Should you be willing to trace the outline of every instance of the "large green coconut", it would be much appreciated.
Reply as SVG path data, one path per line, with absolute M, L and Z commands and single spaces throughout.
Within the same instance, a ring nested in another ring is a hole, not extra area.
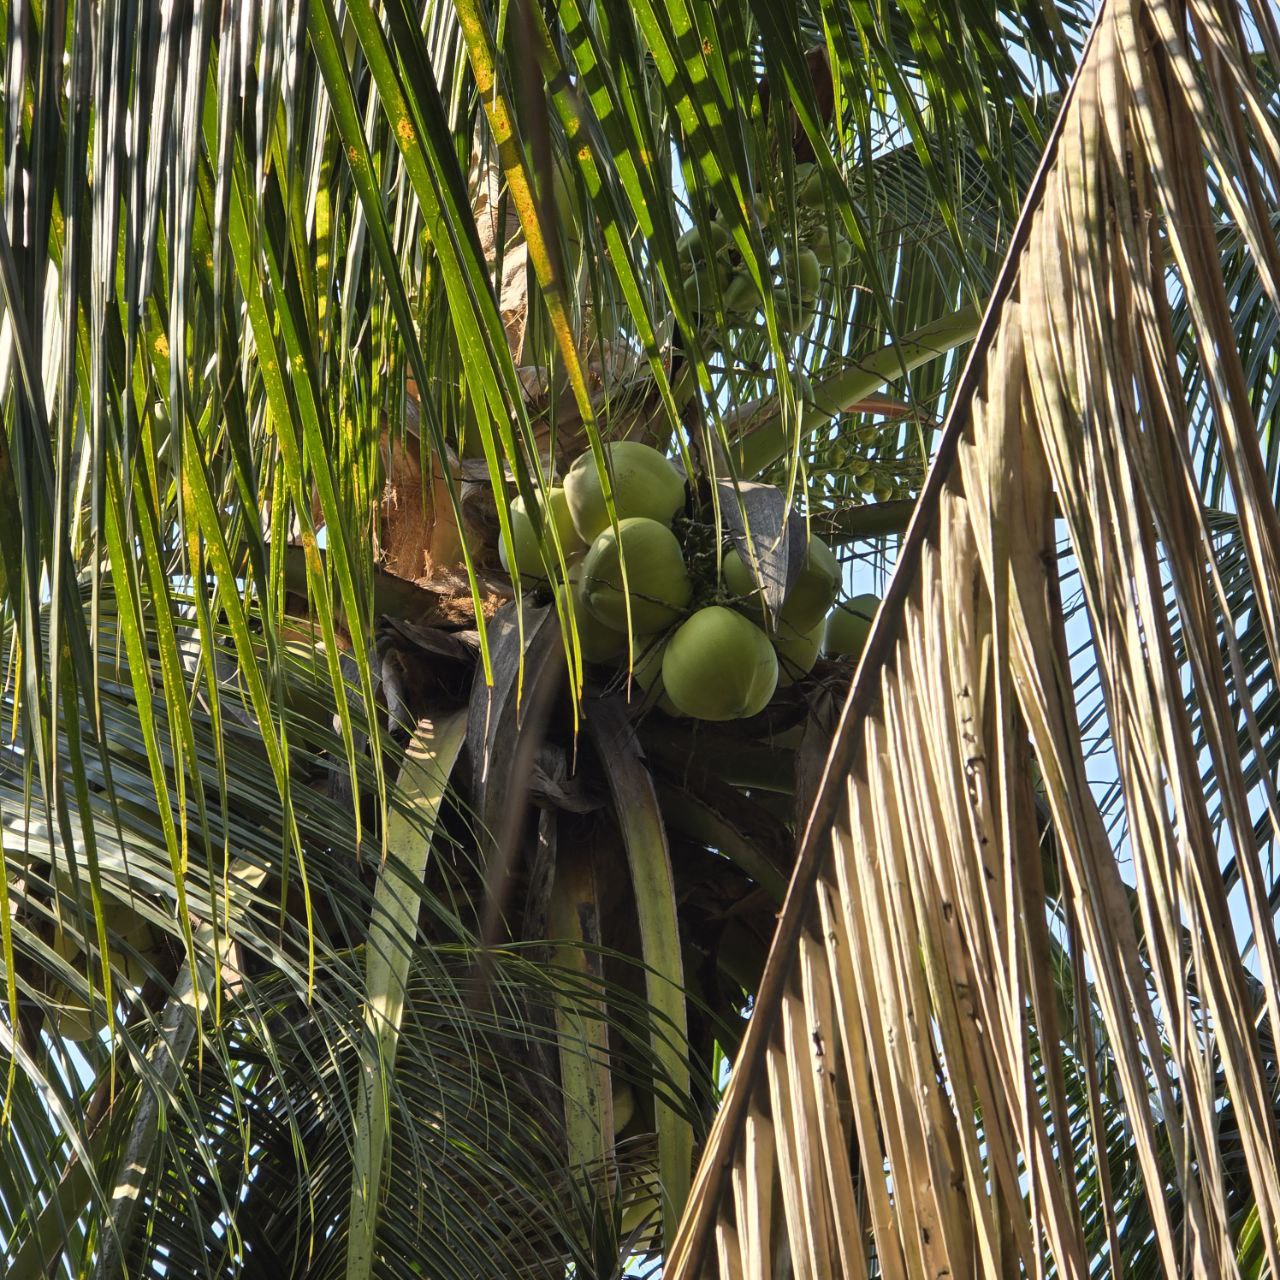
M 805 564 L 792 586 L 779 613 L 779 622 L 785 622 L 798 632 L 807 632 L 823 618 L 835 600 L 838 593 L 841 577 L 840 565 L 828 546 L 816 535 L 809 538 Z
M 568 613 L 566 592 L 572 591 L 572 601 L 573 617 L 584 662 L 596 664 L 613 662 L 626 654 L 627 646 L 625 634 L 605 625 L 588 608 L 582 594 L 579 580 L 571 588 L 562 583 L 557 589 L 557 604 L 562 613 Z
M 794 336 L 807 331 L 813 323 L 817 312 L 815 303 L 813 299 L 793 294 L 788 287 L 772 289 L 777 320 L 780 327 L 785 333 Z
M 738 599 L 735 606 L 762 627 L 769 627 L 773 621 L 768 615 L 764 602 L 764 597 L 747 562 L 736 548 L 732 547 L 724 553 L 722 564 L 722 581 L 727 592 Z
M 788 283 L 788 291 L 796 293 L 802 302 L 810 302 L 816 295 L 820 287 L 821 279 L 821 264 L 815 252 L 808 247 L 802 247 L 792 253 L 785 254 L 782 259 L 782 271 Z
M 820 537 L 810 536 L 805 563 L 794 581 L 778 615 L 778 623 L 785 622 L 794 632 L 807 633 L 821 621 L 835 599 L 839 589 L 840 567 L 834 555 Z M 731 594 L 743 598 L 752 616 L 763 611 L 759 589 L 749 567 L 735 548 L 724 555 L 722 574 L 725 587 Z
M 853 598 L 840 604 L 828 618 L 824 648 L 826 654 L 833 657 L 858 657 L 863 649 L 880 602 L 879 597 L 868 593 Z
M 844 267 L 852 258 L 852 246 L 843 233 L 842 228 L 837 227 L 833 235 L 828 228 L 822 228 L 809 242 L 809 246 L 820 265 L 830 267 Z
M 731 279 L 723 292 L 723 305 L 726 312 L 731 315 L 752 315 L 762 307 L 762 296 L 759 288 L 745 268 L 741 268 Z
M 605 446 L 610 464 L 613 497 L 619 521 L 632 517 L 643 517 L 668 525 L 684 502 L 684 481 L 671 462 L 655 449 L 635 441 L 619 441 Z M 565 477 L 564 492 L 573 523 L 584 542 L 590 543 L 611 524 L 594 455 L 588 450 L 576 460 Z
M 617 532 L 607 527 L 594 541 L 582 566 L 581 589 L 586 607 L 605 625 L 625 633 L 627 629 L 627 598 L 629 593 L 632 626 L 635 634 L 642 635 L 657 631 L 674 622 L 690 601 L 692 590 L 680 546 L 672 531 L 654 519 L 633 517 L 620 521 Z M 624 590 L 622 567 L 625 561 L 626 583 Z
M 815 664 L 822 647 L 828 622 L 824 615 L 815 626 L 804 632 L 798 631 L 787 622 L 780 620 L 773 641 L 779 660 L 778 687 L 786 687 L 810 672 Z
M 778 680 L 778 661 L 773 647 L 765 633 L 740 613 L 720 606 L 711 606 L 696 611 L 670 638 L 663 658 L 662 675 L 664 690 L 679 713 L 703 720 L 720 721 L 753 716 L 765 708 L 774 693 Z
M 127 891 L 113 885 L 102 892 L 101 901 L 103 922 L 113 943 L 109 958 L 113 968 L 129 985 L 140 986 L 148 975 L 140 957 L 151 955 L 157 948 L 157 939 L 150 923 L 126 898 Z M 54 949 L 83 973 L 85 958 L 76 941 L 68 934 L 60 929 L 55 932 Z M 86 912 L 93 910 L 87 871 L 82 871 L 80 883 L 82 906 Z M 59 866 L 55 882 L 64 894 L 72 896 L 73 888 L 69 873 Z M 86 920 L 87 938 L 96 941 L 91 920 Z
M 521 576 L 532 582 L 546 580 L 546 569 L 539 550 L 536 531 L 523 498 L 517 495 L 510 505 L 511 530 L 515 553 L 515 563 Z M 555 528 L 564 555 L 569 556 L 585 547 L 573 523 L 564 489 L 556 485 L 550 489 L 546 499 L 538 497 L 545 519 L 549 513 Z M 500 540 L 499 558 L 504 570 L 511 574 L 511 566 L 505 542 Z
M 712 220 L 708 225 L 706 242 L 698 228 L 694 227 L 683 233 L 677 241 L 677 250 L 681 258 L 683 267 L 687 270 L 695 269 L 699 263 L 710 257 L 721 256 L 733 248 L 732 234 L 721 222 Z

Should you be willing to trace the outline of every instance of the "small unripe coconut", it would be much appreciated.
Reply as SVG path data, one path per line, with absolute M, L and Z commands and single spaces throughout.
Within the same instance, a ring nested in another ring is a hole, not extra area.
M 516 565 L 520 574 L 531 581 L 546 580 L 546 568 L 539 552 L 537 535 L 524 499 L 518 495 L 510 504 L 510 514 Z M 573 524 L 564 490 L 561 486 L 554 486 L 549 490 L 546 498 L 539 497 L 544 519 L 549 516 L 554 526 L 564 555 L 568 556 L 582 549 L 584 544 Z M 511 573 L 505 542 L 500 540 L 499 558 L 504 570 Z
M 611 464 L 612 491 L 618 520 L 641 516 L 667 525 L 684 503 L 685 482 L 669 460 L 656 450 L 639 442 L 617 441 L 604 447 Z M 565 477 L 564 491 L 573 524 L 581 538 L 589 544 L 611 523 L 593 453 L 588 450 L 576 460 Z
M 838 229 L 835 235 L 831 235 L 826 229 L 809 241 L 809 246 L 820 264 L 827 267 L 843 267 L 852 259 L 852 245 Z
M 752 716 L 762 711 L 772 697 L 778 682 L 778 661 L 772 645 L 763 631 L 738 612 L 718 605 L 698 610 L 676 630 L 667 645 L 662 664 L 662 679 L 666 694 L 680 713 L 703 720 L 720 721 Z
M 677 241 L 677 250 L 681 259 L 681 265 L 686 273 L 698 269 L 700 263 L 726 254 L 732 246 L 732 235 L 720 221 L 713 221 L 708 224 L 706 241 L 696 226 L 683 233 Z
M 817 624 L 805 632 L 798 631 L 787 622 L 780 620 L 773 641 L 779 660 L 778 687 L 786 687 L 809 673 L 815 664 L 824 641 L 827 622 L 825 615 Z
M 141 987 L 149 975 L 143 958 L 153 954 L 159 946 L 149 922 L 134 912 L 135 922 L 131 928 L 121 933 L 120 942 L 127 945 L 113 947 L 110 953 L 110 960 L 113 970 L 124 978 L 127 984 L 136 988 Z
M 710 221 L 708 225 L 708 246 L 711 254 L 723 254 L 731 250 L 734 244 L 733 234 L 723 221 L 718 218 Z
M 762 304 L 762 295 L 754 280 L 744 268 L 734 275 L 723 292 L 722 300 L 726 313 L 737 315 L 749 315 L 758 310 Z
M 624 633 L 627 629 L 627 605 L 629 592 L 631 622 L 635 635 L 649 634 L 673 623 L 690 601 L 692 590 L 679 543 L 671 530 L 656 520 L 636 516 L 620 521 L 617 532 L 607 527 L 594 541 L 584 562 L 581 580 L 582 597 L 589 610 L 604 624 Z M 624 588 L 622 569 L 624 560 L 627 580 Z
M 705 256 L 703 249 L 701 231 L 696 227 L 692 227 L 681 234 L 676 243 L 677 252 L 681 259 L 681 265 L 686 270 L 694 269 Z
M 796 289 L 802 302 L 810 301 L 819 291 L 821 276 L 821 265 L 816 254 L 810 248 L 801 248 L 793 255 L 788 254 L 783 260 L 783 265 L 790 280 L 793 269 Z
M 794 336 L 808 330 L 816 315 L 816 309 L 810 300 L 800 297 L 791 295 L 787 289 L 774 289 L 773 295 L 778 322 L 783 331 Z
M 798 205 L 803 208 L 814 209 L 822 209 L 826 202 L 825 188 L 820 168 L 815 164 L 802 183 L 798 184 L 797 199 Z
M 802 163 L 795 166 L 794 173 L 796 200 L 799 207 L 806 208 L 817 208 L 823 204 L 823 189 L 820 168 L 815 163 Z
M 713 308 L 717 291 L 721 294 L 732 278 L 732 272 L 726 263 L 719 258 L 701 263 L 696 269 L 685 273 L 682 285 L 686 297 L 698 312 L 707 312 Z
M 839 562 L 823 540 L 815 535 L 809 537 L 805 564 L 793 584 L 779 613 L 779 622 L 785 622 L 798 632 L 807 632 L 821 620 L 835 600 L 838 593 L 841 575 Z
M 827 623 L 824 651 L 829 656 L 858 657 L 864 646 L 880 602 L 879 597 L 869 593 L 860 595 L 842 603 L 832 611 Z
M 557 588 L 557 606 L 566 617 L 569 611 L 566 594 L 571 591 L 573 617 L 583 661 L 595 664 L 610 663 L 625 655 L 627 647 L 625 634 L 606 625 L 597 618 L 587 606 L 578 582 L 571 587 L 561 583 Z

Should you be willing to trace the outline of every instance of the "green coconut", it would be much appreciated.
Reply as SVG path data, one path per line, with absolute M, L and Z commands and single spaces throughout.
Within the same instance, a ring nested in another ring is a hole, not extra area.
M 680 714 L 666 693 L 662 681 L 662 666 L 669 637 L 650 638 L 640 647 L 630 673 L 633 684 L 632 700 L 651 706 L 656 706 L 671 716 Z
M 65 1041 L 80 1042 L 90 1040 L 99 1034 L 105 1024 L 100 1016 L 69 987 L 60 982 L 53 982 L 50 987 L 48 997 L 48 1008 L 56 1035 Z
M 818 166 L 812 163 L 802 163 L 795 166 L 794 175 L 797 206 L 804 208 L 814 209 L 822 206 L 824 202 L 824 192 L 821 172 Z
M 720 721 L 747 717 L 760 713 L 772 697 L 778 683 L 778 661 L 773 647 L 765 633 L 737 611 L 719 606 L 711 606 L 698 610 L 676 630 L 667 645 L 662 664 L 663 687 L 679 713 L 703 720 Z
M 683 287 L 687 297 L 705 307 L 710 305 L 717 290 L 723 291 L 732 278 L 732 270 L 722 261 L 717 259 L 700 263 L 697 268 L 686 272 L 683 281 Z
M 722 257 L 731 249 L 733 242 L 732 235 L 722 223 L 714 220 L 708 224 L 706 240 L 697 227 L 690 228 L 677 239 L 677 250 L 680 256 L 682 266 L 686 272 L 696 269 L 709 258 Z
M 851 259 L 853 250 L 849 241 L 838 229 L 833 236 L 826 228 L 809 240 L 809 246 L 820 264 L 827 267 L 844 267 Z
M 778 687 L 786 687 L 809 673 L 815 664 L 824 642 L 827 620 L 825 616 L 806 632 L 798 631 L 787 622 L 780 620 L 773 639 L 779 662 Z
M 723 291 L 722 300 L 726 313 L 738 315 L 749 315 L 760 309 L 762 302 L 762 294 L 747 270 L 743 269 L 734 275 Z
M 722 583 L 727 594 L 736 598 L 732 606 L 743 613 L 759 626 L 769 630 L 773 622 L 765 605 L 764 596 L 754 577 L 748 564 L 736 547 L 731 547 L 725 551 L 722 562 Z
M 110 959 L 113 970 L 124 978 L 128 985 L 137 988 L 142 986 L 148 975 L 145 959 L 157 950 L 157 941 L 153 930 L 148 922 L 133 912 L 135 922 L 131 928 L 118 934 L 121 946 L 113 947 L 110 952 Z
M 649 634 L 673 623 L 688 605 L 692 590 L 679 543 L 671 530 L 655 519 L 634 516 L 620 521 L 617 531 L 607 527 L 594 541 L 582 566 L 581 587 L 583 602 L 599 621 L 620 632 L 626 632 L 628 593 L 632 626 L 636 635 Z M 624 589 L 622 569 L 625 560 L 626 582 Z
M 627 647 L 626 635 L 602 623 L 588 608 L 581 592 L 580 579 L 571 587 L 561 584 L 557 587 L 557 605 L 561 612 L 567 614 L 568 608 L 566 593 L 572 591 L 573 617 L 584 662 L 595 664 L 610 663 L 625 655 Z
M 650 446 L 635 441 L 620 441 L 604 446 L 610 465 L 613 496 L 618 520 L 641 516 L 667 525 L 683 505 L 685 488 L 683 479 L 668 459 Z M 611 524 L 594 455 L 588 450 L 576 460 L 565 477 L 564 492 L 574 527 L 584 542 L 591 543 Z
M 880 602 L 879 597 L 869 593 L 860 595 L 842 603 L 832 611 L 827 623 L 824 651 L 828 656 L 857 658 L 863 649 Z
M 795 296 L 786 288 L 775 288 L 773 292 L 776 313 L 779 325 L 788 334 L 797 335 L 808 330 L 816 315 L 816 308 L 811 300 L 800 296 Z
M 816 534 L 809 537 L 805 564 L 790 589 L 779 613 L 779 623 L 786 623 L 797 632 L 806 633 L 822 619 L 836 599 L 841 578 L 840 564 L 828 546 Z
M 515 552 L 515 562 L 522 577 L 534 581 L 546 580 L 546 569 L 539 551 L 537 534 L 523 497 L 517 496 L 510 504 L 512 536 Z M 554 525 L 563 553 L 568 556 L 582 549 L 585 545 L 574 526 L 564 489 L 556 485 L 548 491 L 547 498 L 538 497 L 545 519 L 548 513 Z M 499 558 L 504 571 L 511 572 L 505 541 L 500 541 Z
M 816 295 L 820 287 L 821 277 L 821 264 L 815 252 L 809 248 L 801 248 L 796 253 L 784 255 L 782 264 L 788 280 L 794 280 L 795 288 L 801 302 L 806 303 Z
M 631 672 L 632 679 L 647 693 L 660 686 L 663 659 L 667 642 L 665 638 L 650 640 L 638 655 Z
M 735 546 L 725 552 L 722 562 L 722 579 L 727 590 L 731 594 L 755 603 L 760 590 L 749 566 Z
M 822 209 L 826 203 L 826 190 L 820 169 L 815 165 L 813 169 L 800 187 L 797 194 L 797 200 L 800 207 L 815 210 Z

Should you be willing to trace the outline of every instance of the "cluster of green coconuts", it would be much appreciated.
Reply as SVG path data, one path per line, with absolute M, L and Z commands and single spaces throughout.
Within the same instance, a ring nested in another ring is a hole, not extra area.
M 721 580 L 708 600 L 697 601 L 682 546 L 670 525 L 685 505 L 685 481 L 667 457 L 645 444 L 624 441 L 607 445 L 617 526 L 612 525 L 594 456 L 584 452 L 542 502 L 543 517 L 551 520 L 568 566 L 568 580 L 556 587 L 562 612 L 570 594 L 583 658 L 587 663 L 625 666 L 628 660 L 628 621 L 635 640 L 632 676 L 648 700 L 670 714 L 717 722 L 754 716 L 763 710 L 778 689 L 809 673 L 820 654 L 856 657 L 864 644 L 878 599 L 861 595 L 834 608 L 842 574 L 836 558 L 820 537 L 809 537 L 805 562 L 779 611 L 770 619 L 751 570 L 734 548 L 723 556 Z M 530 587 L 547 580 L 536 531 L 522 498 L 514 499 L 510 509 L 515 569 Z M 499 555 L 507 572 L 513 569 L 503 545 Z
M 778 253 L 774 268 L 775 280 L 770 282 L 777 318 L 783 329 L 793 334 L 805 331 L 813 321 L 823 269 L 847 265 L 853 250 L 839 223 L 833 226 L 827 220 L 820 174 L 812 163 L 795 166 L 796 224 L 778 239 Z M 752 316 L 763 308 L 763 294 L 740 259 L 731 233 L 720 219 L 709 222 L 705 235 L 695 227 L 682 235 L 677 243 L 683 269 L 685 293 L 708 313 L 717 294 L 728 318 Z M 769 208 L 762 199 L 754 204 L 762 228 L 770 224 Z

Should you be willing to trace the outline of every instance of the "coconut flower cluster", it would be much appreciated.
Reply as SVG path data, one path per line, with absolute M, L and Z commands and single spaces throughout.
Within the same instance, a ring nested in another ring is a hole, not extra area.
M 563 553 L 568 573 L 556 588 L 560 610 L 572 609 L 585 663 L 622 669 L 633 658 L 631 674 L 647 700 L 669 714 L 714 722 L 757 716 L 779 689 L 810 673 L 820 654 L 853 660 L 861 652 L 878 602 L 876 596 L 864 595 L 837 605 L 841 582 L 840 563 L 821 538 L 809 536 L 803 562 L 778 610 L 770 613 L 754 572 L 735 547 L 725 548 L 719 575 L 710 583 L 691 577 L 686 548 L 673 527 L 686 505 L 686 481 L 670 460 L 646 444 L 624 441 L 605 446 L 616 525 L 613 521 L 594 455 L 584 452 L 542 500 L 540 513 Z M 515 498 L 510 508 L 515 565 L 501 548 L 503 567 L 533 588 L 549 581 L 535 525 L 522 499 Z
M 842 225 L 828 217 L 820 174 L 813 164 L 799 164 L 795 170 L 796 203 L 789 224 L 774 234 L 772 211 L 762 196 L 753 204 L 758 224 L 773 244 L 769 272 L 763 283 L 771 294 L 776 316 L 785 333 L 797 334 L 807 330 L 813 322 L 824 270 L 846 266 L 853 252 Z M 753 315 L 764 309 L 765 299 L 759 283 L 749 272 L 724 221 L 713 218 L 703 231 L 695 227 L 685 232 L 677 243 L 683 274 L 683 285 L 699 316 L 712 320 L 719 306 L 730 322 Z

